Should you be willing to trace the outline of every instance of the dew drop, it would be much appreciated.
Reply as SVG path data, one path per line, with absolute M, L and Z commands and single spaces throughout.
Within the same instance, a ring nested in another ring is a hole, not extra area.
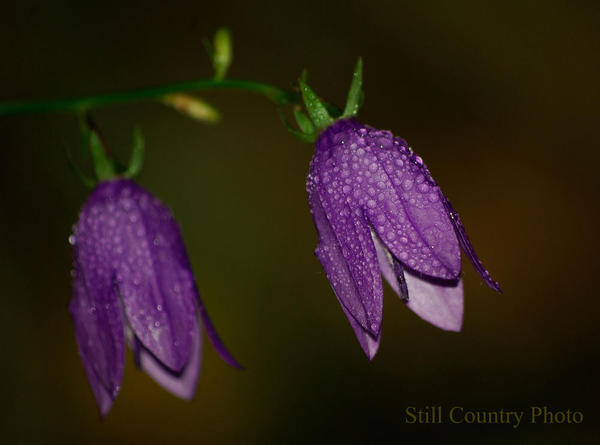
M 429 185 L 425 183 L 421 183 L 418 187 L 419 192 L 424 193 L 428 192 L 430 187 L 429 186 Z

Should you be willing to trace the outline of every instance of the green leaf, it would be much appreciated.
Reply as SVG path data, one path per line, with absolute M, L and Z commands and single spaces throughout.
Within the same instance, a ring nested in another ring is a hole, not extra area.
M 145 147 L 143 136 L 140 129 L 136 127 L 133 133 L 133 146 L 131 156 L 127 170 L 123 172 L 123 176 L 127 178 L 132 178 L 138 175 L 142 168 L 144 159 Z
M 298 126 L 302 132 L 306 134 L 310 134 L 315 133 L 315 128 L 312 122 L 306 114 L 304 114 L 299 108 L 295 108 L 293 112 Z
M 327 110 L 327 108 L 306 82 L 306 70 L 299 80 L 299 84 L 303 100 L 307 111 L 310 117 L 317 128 L 317 129 L 322 130 L 333 123 L 333 119 Z
M 362 59 L 360 56 L 356 63 L 350 88 L 348 94 L 345 108 L 343 113 L 343 117 L 349 117 L 356 116 L 360 108 L 361 102 L 361 95 L 364 101 L 364 94 L 362 90 Z
M 220 80 L 224 78 L 229 67 L 233 59 L 232 39 L 231 34 L 228 28 L 222 27 L 217 30 L 214 37 L 214 45 L 212 53 L 213 66 L 215 71 L 215 79 Z

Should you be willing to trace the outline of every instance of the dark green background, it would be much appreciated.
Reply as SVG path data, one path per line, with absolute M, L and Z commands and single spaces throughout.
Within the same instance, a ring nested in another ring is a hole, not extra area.
M 4 4 L 0 16 L 0 100 L 72 96 L 183 81 L 212 75 L 200 39 L 229 24 L 235 36 L 235 61 L 229 76 L 259 80 L 287 87 L 306 66 L 312 86 L 331 101 L 342 105 L 357 54 L 364 56 L 366 101 L 360 116 L 364 122 L 402 135 L 423 158 L 459 212 L 479 255 L 505 291 L 500 296 L 485 286 L 465 260 L 465 324 L 461 334 L 446 333 L 420 320 L 386 287 L 382 345 L 373 363 L 367 362 L 313 252 L 317 239 L 303 186 L 313 148 L 295 141 L 284 129 L 271 102 L 248 93 L 225 91 L 203 94 L 224 113 L 220 126 L 204 126 L 155 103 L 111 106 L 93 113 L 114 150 L 127 159 L 133 127 L 139 124 L 147 140 L 147 162 L 139 181 L 169 205 L 180 222 L 204 300 L 225 341 L 247 369 L 243 373 L 226 366 L 208 346 L 196 398 L 191 404 L 173 397 L 135 369 L 129 354 L 122 390 L 106 421 L 100 421 L 79 359 L 66 306 L 70 296 L 71 249 L 66 240 L 87 193 L 66 165 L 63 147 L 77 148 L 78 136 L 75 118 L 67 114 L 0 117 L 0 244 L 2 435 L 4 443 L 375 443 L 447 442 L 520 440 L 529 443 L 589 442 L 598 430 L 598 217 L 597 194 L 600 15 L 599 2 L 542 1 L 294 2 L 21 2 L 19 6 Z M 404 424 L 406 406 L 463 406 L 473 409 L 527 409 L 531 405 L 584 411 L 583 425 L 460 426 Z

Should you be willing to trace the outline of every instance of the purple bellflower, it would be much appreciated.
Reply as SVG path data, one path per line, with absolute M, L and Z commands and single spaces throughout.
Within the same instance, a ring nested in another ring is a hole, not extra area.
M 364 97 L 362 89 L 362 60 L 358 59 L 343 113 L 323 102 L 306 83 L 305 72 L 300 79 L 299 86 L 309 117 L 296 109 L 294 115 L 301 131 L 289 130 L 301 140 L 315 143 L 315 150 L 310 166 L 306 184 L 310 208 L 318 233 L 319 241 L 315 252 L 356 335 L 362 348 L 370 360 L 375 356 L 380 343 L 383 309 L 382 275 L 409 308 L 423 319 L 444 330 L 459 331 L 462 325 L 463 311 L 463 287 L 461 277 L 461 247 L 484 281 L 493 289 L 500 292 L 500 287 L 490 276 L 475 253 L 457 214 L 430 174 L 421 158 L 413 153 L 404 140 L 393 136 L 389 131 L 381 131 L 359 123 L 355 118 Z M 338 116 L 336 121 L 331 112 Z
M 485 282 L 494 290 L 500 291 L 499 286 L 481 264 L 456 213 L 434 180 L 420 157 L 414 154 L 403 139 L 361 124 L 352 118 L 339 120 L 325 129 L 318 137 L 307 180 L 307 189 L 310 207 L 319 238 L 316 254 L 363 349 L 370 360 L 375 356 L 380 342 L 383 306 L 383 291 L 380 273 L 411 310 L 425 320 L 442 329 L 456 331 L 461 329 L 463 313 L 463 287 L 461 277 L 461 247 Z
M 73 295 L 69 307 L 74 323 L 80 356 L 102 416 L 107 414 L 120 389 L 124 368 L 126 341 L 133 351 L 136 365 L 172 394 L 188 400 L 193 397 L 200 370 L 202 345 L 201 325 L 205 328 L 209 339 L 223 360 L 232 366 L 239 367 L 219 338 L 200 299 L 180 230 L 170 211 L 157 199 L 130 179 L 115 179 L 99 183 L 82 209 L 70 240 L 74 250 Z

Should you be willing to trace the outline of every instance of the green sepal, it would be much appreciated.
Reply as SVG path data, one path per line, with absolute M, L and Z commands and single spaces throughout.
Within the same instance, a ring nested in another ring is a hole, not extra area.
M 313 128 L 312 132 L 299 131 L 293 128 L 286 118 L 281 109 L 278 109 L 279 114 L 282 121 L 286 127 L 289 132 L 300 141 L 306 143 L 313 144 L 316 139 L 317 135 L 316 131 L 314 131 L 314 127 L 310 121 L 309 122 Z M 304 116 L 307 120 L 309 119 L 305 116 Z
M 364 93 L 362 89 L 362 72 L 363 66 L 361 57 L 359 57 L 356 63 L 350 88 L 348 94 L 345 108 L 342 117 L 346 118 L 356 116 L 364 99 Z
M 293 111 L 298 126 L 303 133 L 308 134 L 315 133 L 315 129 L 314 125 L 308 116 L 299 109 L 295 107 Z
M 334 120 L 329 113 L 325 105 L 308 85 L 306 82 L 306 72 L 305 70 L 299 80 L 299 85 L 304 104 L 307 111 L 314 124 L 318 130 L 322 130 L 332 124 Z
M 132 178 L 138 175 L 141 171 L 143 165 L 145 150 L 145 145 L 143 136 L 141 131 L 137 126 L 133 132 L 133 143 L 131 155 L 129 163 L 127 169 L 121 175 L 127 178 Z
M 75 163 L 72 157 L 70 150 L 65 145 L 65 152 L 67 160 L 69 166 L 73 172 L 81 181 L 86 187 L 90 188 L 94 188 L 96 184 L 95 180 L 84 173 Z
M 89 146 L 96 176 L 99 181 L 103 181 L 112 179 L 116 177 L 119 169 L 118 166 L 113 159 L 108 156 L 100 138 L 96 132 L 92 130 L 89 137 Z

